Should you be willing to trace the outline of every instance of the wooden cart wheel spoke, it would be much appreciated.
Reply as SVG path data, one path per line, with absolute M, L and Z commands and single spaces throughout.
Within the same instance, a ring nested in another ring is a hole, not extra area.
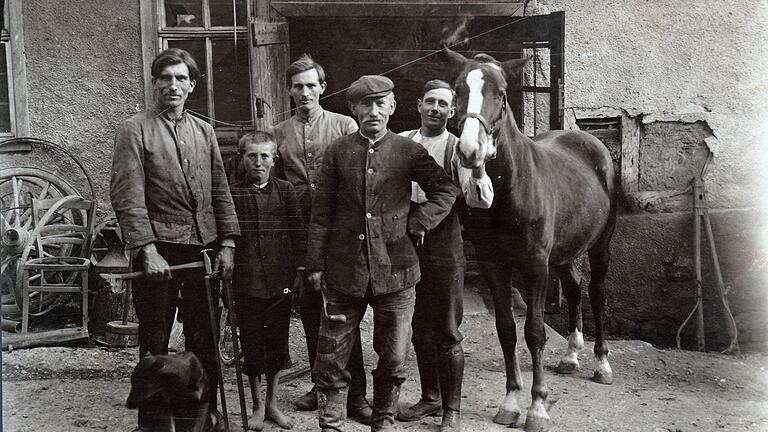
M 29 167 L 0 169 L 0 214 L 3 220 L 2 225 L 4 230 L 15 229 L 25 235 L 31 234 L 34 228 L 34 220 L 31 209 L 32 199 L 59 199 L 71 195 L 81 195 L 66 179 L 43 168 Z M 20 296 L 23 282 L 22 273 L 15 265 L 10 265 L 11 260 L 25 262 L 30 259 L 39 257 L 33 248 L 23 256 L 27 243 L 25 242 L 9 260 L 4 260 L 1 272 L 3 276 L 3 294 L 13 294 L 16 304 L 20 307 L 22 303 Z M 69 298 L 65 293 L 51 293 L 41 298 L 30 295 L 30 310 L 36 312 L 30 316 L 41 316 L 54 308 L 63 300 Z M 44 245 L 42 257 L 69 256 L 74 249 L 68 245 L 49 245 Z M 69 224 L 83 216 L 77 215 L 59 215 L 49 218 L 47 225 L 64 225 Z M 39 283 L 39 275 L 32 275 L 30 279 L 33 284 Z M 68 236 L 65 232 L 60 236 Z M 29 237 L 25 241 L 32 241 Z

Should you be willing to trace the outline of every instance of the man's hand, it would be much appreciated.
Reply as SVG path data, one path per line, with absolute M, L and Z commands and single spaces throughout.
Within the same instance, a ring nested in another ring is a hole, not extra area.
M 215 260 L 212 270 L 213 272 L 220 271 L 220 276 L 222 280 L 232 280 L 234 268 L 234 248 L 228 247 L 220 247 Z
M 158 253 L 154 242 L 146 245 L 142 248 L 143 266 L 148 278 L 154 280 L 171 280 L 171 273 L 169 265 L 165 259 Z
M 486 174 L 485 168 L 485 164 L 483 164 L 478 167 L 476 167 L 472 168 L 472 176 L 477 179 L 483 178 Z
M 423 245 L 426 233 L 426 230 L 418 223 L 408 223 L 408 234 L 414 243 L 417 247 Z
M 299 298 L 303 295 L 305 283 L 305 279 L 304 270 L 297 270 L 292 286 L 293 291 L 295 298 Z
M 310 271 L 307 277 L 311 287 L 315 292 L 320 291 L 325 288 L 325 271 Z

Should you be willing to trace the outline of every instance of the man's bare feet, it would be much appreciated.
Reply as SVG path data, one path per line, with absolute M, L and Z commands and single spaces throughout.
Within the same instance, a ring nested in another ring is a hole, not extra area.
M 294 425 L 294 420 L 282 413 L 279 408 L 275 405 L 269 405 L 266 409 L 265 418 L 274 422 L 282 429 L 291 429 Z
M 260 405 L 254 407 L 252 414 L 248 420 L 248 429 L 256 431 L 262 431 L 264 427 L 265 412 L 265 408 L 263 404 L 258 404 Z

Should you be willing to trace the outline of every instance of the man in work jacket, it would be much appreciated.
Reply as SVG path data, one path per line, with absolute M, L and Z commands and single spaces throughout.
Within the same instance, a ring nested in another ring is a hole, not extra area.
M 449 212 L 459 191 L 425 149 L 411 140 L 388 131 L 387 123 L 396 106 L 391 79 L 380 76 L 362 76 L 350 86 L 347 95 L 351 111 L 358 119 L 361 131 L 337 139 L 326 152 L 320 176 L 320 188 L 314 203 L 308 234 L 307 271 L 315 289 L 321 289 L 327 301 L 327 313 L 322 317 L 314 372 L 318 389 L 319 423 L 322 431 L 341 431 L 349 373 L 344 369 L 366 308 L 371 305 L 374 315 L 373 348 L 380 358 L 373 375 L 374 386 L 372 431 L 393 431 L 400 387 L 405 378 L 405 363 L 411 331 L 410 325 L 415 299 L 415 285 L 421 278 L 415 246 L 421 244 L 427 231 L 436 227 Z M 411 181 L 416 181 L 426 194 L 428 200 L 414 211 L 410 211 Z
M 357 131 L 358 127 L 353 119 L 347 116 L 324 110 L 318 101 L 327 86 L 323 67 L 305 54 L 289 66 L 286 71 L 287 90 L 296 107 L 296 114 L 275 126 L 274 131 L 280 157 L 275 168 L 275 176 L 289 181 L 294 187 L 298 196 L 306 227 L 311 213 L 311 203 L 320 183 L 319 172 L 326 148 L 337 138 Z M 366 380 L 359 334 L 346 368 L 351 375 L 347 411 L 348 415 L 366 424 L 370 423 L 371 409 L 366 397 Z M 315 362 L 322 307 L 322 298 L 320 292 L 304 289 L 300 299 L 300 313 L 305 335 L 310 366 Z M 316 387 L 313 388 L 294 402 L 298 410 L 317 410 Z
M 110 189 L 111 202 L 122 231 L 126 248 L 134 257 L 134 265 L 147 273 L 147 277 L 135 280 L 133 284 L 133 299 L 139 322 L 140 358 L 147 354 L 166 354 L 179 291 L 182 295 L 181 314 L 183 318 L 186 350 L 194 353 L 199 358 L 208 376 L 208 399 L 215 410 L 218 377 L 213 336 L 208 314 L 203 271 L 199 269 L 171 272 L 169 266 L 202 260 L 201 251 L 207 248 L 218 249 L 213 271 L 220 270 L 223 278 L 231 280 L 234 263 L 235 238 L 240 234 L 236 215 L 213 126 L 184 111 L 185 102 L 201 75 L 195 61 L 185 50 L 171 48 L 160 53 L 150 66 L 156 101 L 154 106 L 133 116 L 121 124 L 116 134 Z M 153 414 L 146 409 L 139 409 L 139 427 L 150 431 L 154 427 Z
M 424 245 L 417 249 L 422 277 L 416 288 L 416 301 L 412 324 L 413 332 L 412 340 L 416 354 L 421 386 L 421 399 L 415 404 L 398 412 L 397 419 L 403 421 L 413 421 L 442 412 L 441 432 L 460 431 L 460 408 L 464 361 L 464 354 L 461 342 L 463 338 L 459 330 L 463 315 L 463 294 L 465 263 L 458 207 L 464 204 L 458 199 L 450 214 L 435 228 L 426 235 Z M 422 144 L 461 189 L 466 204 L 475 208 L 489 208 L 493 200 L 492 184 L 483 167 L 474 169 L 462 168 L 454 151 L 458 138 L 446 130 L 447 121 L 455 114 L 454 102 L 455 93 L 447 82 L 432 79 L 425 84 L 422 97 L 417 104 L 421 119 L 421 128 L 399 134 Z M 415 210 L 427 200 L 425 194 L 416 184 L 412 184 L 411 205 Z

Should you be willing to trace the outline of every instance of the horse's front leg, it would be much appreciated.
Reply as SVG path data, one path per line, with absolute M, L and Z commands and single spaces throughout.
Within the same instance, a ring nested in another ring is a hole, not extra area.
M 493 419 L 494 423 L 506 425 L 514 425 L 519 418 L 521 410 L 518 404 L 518 398 L 523 386 L 522 379 L 516 347 L 517 340 L 516 325 L 514 319 L 510 286 L 511 278 L 511 273 L 501 265 L 491 261 L 481 260 L 480 269 L 492 295 L 497 333 L 504 357 L 506 377 L 506 393 L 503 401 Z
M 532 358 L 533 382 L 531 389 L 532 402 L 527 414 L 524 428 L 526 432 L 536 432 L 548 430 L 549 416 L 546 410 L 546 401 L 548 392 L 544 379 L 543 357 L 546 338 L 544 319 L 544 309 L 547 283 L 549 276 L 548 257 L 534 255 L 531 263 L 522 270 L 528 291 L 528 307 L 525 325 L 525 339 Z

